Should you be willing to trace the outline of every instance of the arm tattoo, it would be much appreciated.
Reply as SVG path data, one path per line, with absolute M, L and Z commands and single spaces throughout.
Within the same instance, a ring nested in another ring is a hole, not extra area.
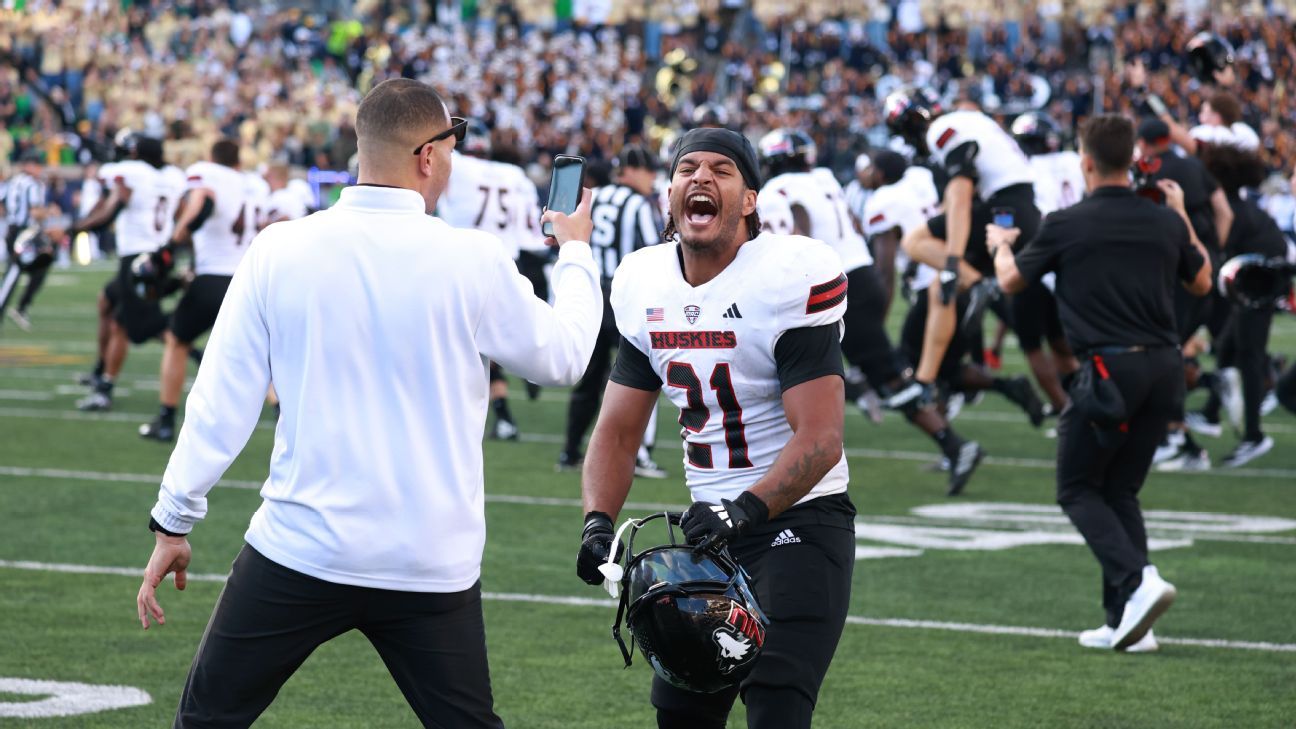
M 816 440 L 803 452 L 790 461 L 780 474 L 775 475 L 776 480 L 765 496 L 765 500 L 772 516 L 785 510 L 793 505 L 813 488 L 841 458 L 840 446 L 835 449 L 826 447 L 826 443 Z

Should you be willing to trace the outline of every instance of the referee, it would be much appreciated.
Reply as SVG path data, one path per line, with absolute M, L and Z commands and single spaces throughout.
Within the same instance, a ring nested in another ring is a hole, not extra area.
M 486 421 L 488 385 L 483 356 L 544 384 L 571 384 L 584 372 L 598 331 L 601 302 L 597 271 L 589 251 L 589 194 L 571 217 L 548 211 L 561 251 L 554 270 L 555 305 L 538 300 L 497 237 L 450 226 L 430 214 L 448 182 L 452 151 L 465 129 L 431 87 L 409 79 L 392 79 L 375 86 L 361 102 L 356 119 L 361 179 L 328 211 L 267 227 L 243 258 L 229 288 L 188 401 L 186 418 L 150 516 L 157 542 L 136 601 L 140 623 L 165 622 L 154 591 L 169 572 L 183 589 L 191 552 L 185 535 L 207 514 L 207 493 L 243 447 L 257 422 L 271 375 L 283 405 L 263 496 L 197 652 L 180 701 L 175 727 L 245 727 L 252 724 L 304 660 L 321 644 L 355 628 L 369 639 L 424 725 L 475 729 L 502 726 L 492 707 L 479 581 L 485 529 L 481 438 Z
M 1072 402 L 1060 417 L 1057 463 L 1057 500 L 1102 565 L 1105 626 L 1081 635 L 1082 645 L 1120 649 L 1140 648 L 1154 621 L 1173 602 L 1175 591 L 1148 562 L 1147 537 L 1138 497 L 1157 445 L 1184 398 L 1181 357 L 1172 300 L 1177 280 L 1198 296 L 1208 293 L 1212 284 L 1209 257 L 1189 224 L 1180 187 L 1170 179 L 1159 182 L 1170 209 L 1134 195 L 1127 174 L 1133 154 L 1134 127 L 1122 116 L 1106 115 L 1089 119 L 1081 129 L 1081 162 L 1089 194 L 1082 202 L 1048 216 L 1039 234 L 1015 258 L 1012 249 L 1018 230 L 987 226 L 998 281 L 1006 293 L 1015 293 L 1054 270 L 1059 313 L 1067 340 L 1095 378 L 1110 379 L 1124 400 L 1124 418 L 1117 428 L 1103 429 L 1083 413 L 1084 393 L 1073 383 Z
M 20 159 L 20 171 L 7 183 L 3 199 L 7 228 L 5 239 L 7 266 L 3 277 L 0 281 L 0 314 L 5 309 L 17 287 L 19 277 L 24 271 L 16 255 L 15 244 L 21 233 L 33 225 L 39 225 L 45 217 L 46 185 L 41 181 L 43 170 L 40 150 L 27 150 Z M 23 330 L 30 329 L 30 322 L 26 314 L 36 294 L 40 290 L 49 268 L 49 262 L 38 262 L 25 271 L 29 277 L 26 290 L 14 309 L 9 311 L 9 317 Z
M 622 259 L 634 251 L 660 242 L 663 225 L 660 212 L 655 203 L 656 158 L 647 148 L 632 144 L 624 147 L 615 162 L 615 183 L 596 188 L 592 208 L 593 231 L 590 240 L 596 263 L 600 270 L 604 297 L 603 319 L 591 361 L 585 375 L 572 391 L 569 405 L 565 444 L 555 468 L 560 471 L 576 470 L 582 463 L 582 440 L 597 416 L 601 397 L 611 370 L 612 358 L 620 339 L 610 302 L 611 280 Z M 644 442 L 636 460 L 636 476 L 662 479 L 666 474 L 650 458 L 657 424 L 654 416 L 649 423 Z

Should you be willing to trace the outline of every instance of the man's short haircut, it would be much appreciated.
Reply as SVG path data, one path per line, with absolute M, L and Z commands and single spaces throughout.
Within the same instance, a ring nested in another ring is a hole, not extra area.
M 238 142 L 229 138 L 223 138 L 214 143 L 211 149 L 211 160 L 217 164 L 237 169 L 239 168 L 240 160 L 240 151 Z
M 1080 132 L 1082 151 L 1094 159 L 1099 173 L 1103 175 L 1114 175 L 1128 169 L 1133 159 L 1135 132 L 1132 122 L 1124 116 L 1108 114 L 1089 118 L 1082 125 Z
M 431 126 L 444 126 L 448 121 L 448 111 L 443 99 L 431 86 L 411 79 L 397 78 L 382 82 L 369 91 L 360 103 L 356 117 L 356 132 L 361 145 L 368 140 L 385 143 L 398 141 L 403 147 L 411 139 L 421 134 Z
M 1220 116 L 1224 126 L 1230 126 L 1240 121 L 1242 117 L 1241 107 L 1237 97 L 1228 91 L 1217 91 L 1207 100 L 1211 107 Z

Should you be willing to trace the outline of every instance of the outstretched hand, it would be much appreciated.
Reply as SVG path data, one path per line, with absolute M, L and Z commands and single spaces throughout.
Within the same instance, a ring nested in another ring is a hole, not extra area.
M 186 537 L 172 537 L 156 532 L 155 547 L 144 572 L 144 578 L 137 597 L 137 609 L 142 628 L 146 630 L 150 627 L 150 617 L 160 625 L 165 625 L 164 612 L 157 600 L 155 592 L 167 574 L 175 573 L 174 582 L 177 590 L 184 590 L 187 582 L 187 570 L 191 557 L 191 548 Z

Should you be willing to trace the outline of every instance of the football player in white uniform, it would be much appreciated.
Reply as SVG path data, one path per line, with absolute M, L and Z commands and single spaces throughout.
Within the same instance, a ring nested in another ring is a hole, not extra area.
M 1034 202 L 1033 173 L 1027 159 L 1010 135 L 992 119 L 980 111 L 962 110 L 944 113 L 939 100 L 927 89 L 898 90 L 887 97 L 884 110 L 889 128 L 916 148 L 920 155 L 929 156 L 948 176 L 943 199 L 945 211 L 905 237 L 902 245 L 910 258 L 938 269 L 938 286 L 928 288 L 931 300 L 922 353 L 914 378 L 925 388 L 937 378 L 945 352 L 961 324 L 955 312 L 958 294 L 984 279 L 984 286 L 974 295 L 967 318 L 970 326 L 981 327 L 980 312 L 993 294 L 993 264 L 985 243 L 985 226 L 997 219 L 1022 229 L 1021 246 L 1034 237 L 1042 218 Z M 1066 399 L 1052 361 L 1041 354 L 1029 360 L 1036 378 L 1051 396 Z M 1012 301 L 1013 310 L 1032 308 L 1031 296 L 1021 294 Z
M 921 388 L 904 378 L 905 364 L 893 347 L 885 328 L 886 293 L 876 271 L 863 236 L 858 232 L 846 207 L 841 187 L 827 170 L 812 170 L 816 152 L 813 141 L 802 132 L 782 129 L 769 132 L 757 145 L 769 178 L 758 197 L 763 226 L 771 223 L 765 217 L 767 210 L 773 215 L 782 212 L 784 205 L 777 208 L 761 203 L 773 199 L 783 200 L 790 211 L 791 232 L 828 243 L 840 256 L 851 294 L 843 321 L 846 328 L 840 346 L 848 362 L 866 378 L 870 386 L 885 398 L 892 398 L 906 388 Z M 951 465 L 949 494 L 960 493 L 985 454 L 977 443 L 959 438 L 930 403 L 921 402 L 921 398 L 899 396 L 904 417 L 932 436 Z M 863 393 L 854 381 L 859 377 L 848 375 L 846 396 L 857 403 Z M 775 232 L 788 226 L 788 219 L 773 222 Z
M 176 307 L 165 335 L 165 345 L 160 374 L 161 383 L 159 415 L 152 422 L 139 426 L 143 438 L 168 442 L 174 437 L 175 417 L 186 373 L 186 362 L 194 341 L 208 331 L 214 323 L 233 275 L 239 264 L 256 229 L 257 206 L 263 202 L 256 194 L 257 188 L 239 168 L 239 146 L 234 140 L 222 139 L 211 146 L 211 161 L 194 163 L 185 171 L 188 187 L 167 249 L 192 242 L 195 275 Z
M 127 159 L 103 167 L 107 170 L 107 193 L 91 212 L 73 228 L 73 234 L 115 223 L 119 271 L 100 296 L 101 329 L 108 334 L 101 341 L 100 361 L 92 378 L 93 392 L 76 403 L 80 410 L 100 411 L 111 409 L 114 385 L 125 361 L 130 344 L 140 344 L 162 335 L 167 323 L 158 300 L 141 295 L 133 280 L 132 266 L 137 257 L 150 255 L 165 245 L 172 233 L 174 213 L 184 189 L 184 175 L 178 168 L 165 164 L 163 141 L 135 134 L 120 139 L 121 152 Z
M 543 237 L 534 232 L 535 222 L 539 217 L 536 187 L 517 166 L 489 161 L 492 148 L 490 132 L 479 120 L 468 120 L 464 140 L 453 153 L 450 180 L 438 203 L 437 216 L 454 227 L 478 229 L 498 236 L 511 248 L 515 259 L 522 248 L 521 239 L 527 239 L 527 249 L 534 251 L 537 246 L 543 247 Z M 508 381 L 499 365 L 493 362 L 490 366 L 490 398 L 494 421 L 488 432 L 494 439 L 517 440 L 519 432 L 508 404 Z M 534 287 L 535 279 L 529 275 Z
M 1049 276 L 1033 283 L 1023 292 L 1013 297 L 1013 327 L 1032 370 L 1037 373 L 1053 368 L 1058 377 L 1040 379 L 1040 384 L 1050 399 L 1053 412 L 1060 413 L 1067 400 L 1067 394 L 1061 383 L 1061 378 L 1077 371 L 1079 365 L 1065 338 L 1059 317 L 1056 300 L 1052 293 L 1055 277 Z M 1042 216 L 1066 208 L 1080 201 L 1086 188 L 1077 151 L 1061 150 L 1061 128 L 1048 115 L 1041 112 L 1027 112 L 1014 119 L 1010 129 L 1019 146 L 1028 156 L 1035 176 L 1034 185 L 1036 204 Z M 997 353 L 1004 333 L 1002 325 L 995 342 Z M 1051 352 L 1051 363 L 1043 348 L 1046 341 Z
M 622 343 L 585 461 L 582 489 L 586 518 L 576 572 L 588 584 L 604 580 L 597 567 L 609 558 L 614 523 L 627 497 L 640 436 L 662 388 L 680 409 L 687 483 L 694 501 L 680 521 L 687 540 L 701 551 L 725 547 L 752 577 L 756 595 L 772 624 L 751 672 L 739 685 L 713 694 L 692 693 L 655 675 L 651 694 L 660 727 L 721 728 L 740 689 L 745 700 L 749 728 L 790 729 L 809 727 L 815 702 L 846 618 L 854 559 L 854 507 L 847 493 L 848 471 L 843 452 L 843 368 L 839 339 L 846 307 L 847 280 L 839 257 L 827 245 L 807 238 L 762 232 L 757 213 L 758 165 L 753 147 L 739 134 L 724 129 L 693 129 L 682 138 L 672 165 L 671 211 L 662 243 L 627 255 L 613 280 L 613 305 Z

